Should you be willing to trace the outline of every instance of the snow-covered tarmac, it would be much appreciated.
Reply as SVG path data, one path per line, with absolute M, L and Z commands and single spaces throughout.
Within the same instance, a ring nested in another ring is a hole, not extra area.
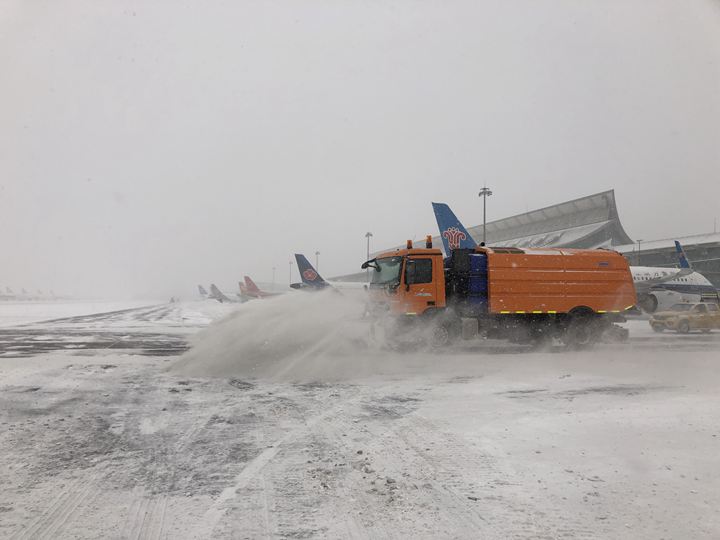
M 355 328 L 333 327 L 328 320 L 302 321 L 309 327 L 329 328 L 324 336 L 312 336 L 324 346 L 308 348 L 263 302 L 236 306 L 198 302 L 129 308 L 93 316 L 82 310 L 60 320 L 0 328 L 0 536 L 4 538 L 651 538 L 720 538 L 720 373 L 720 334 L 654 335 L 644 321 L 630 321 L 631 341 L 579 353 L 479 343 L 442 354 L 424 352 L 401 354 L 362 346 Z M 209 323 L 233 312 L 234 316 L 196 335 Z M 271 342 L 275 331 L 284 347 Z

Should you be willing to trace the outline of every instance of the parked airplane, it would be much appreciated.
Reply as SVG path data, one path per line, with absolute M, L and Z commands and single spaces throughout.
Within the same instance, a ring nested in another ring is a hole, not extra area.
M 208 297 L 209 298 L 216 300 L 221 303 L 235 303 L 243 301 L 238 298 L 233 299 L 233 298 L 227 296 L 219 290 L 219 288 L 214 284 L 210 284 L 210 293 Z
M 20 292 L 16 293 L 9 287 L 5 287 L 4 292 L 0 288 L 0 300 L 7 301 L 45 301 L 58 299 L 52 290 L 46 295 L 42 290 L 37 289 L 35 295 L 24 288 L 20 288 Z
M 281 292 L 271 292 L 260 289 L 249 276 L 244 276 L 244 283 L 239 281 L 239 291 L 234 297 L 226 295 L 213 283 L 210 287 L 210 293 L 207 298 L 216 300 L 222 303 L 243 303 L 250 300 L 267 298 L 284 294 Z M 200 294 L 207 293 L 202 286 L 199 286 Z
M 658 309 L 665 309 L 678 302 L 718 301 L 718 292 L 706 277 L 693 270 L 680 244 L 676 241 L 676 247 L 680 261 L 680 269 L 661 267 L 649 267 L 629 266 L 637 293 L 638 307 L 651 314 Z M 445 253 L 449 253 L 451 249 L 462 248 L 473 248 L 477 246 L 474 239 L 448 206 L 443 203 L 432 203 Z
M 682 302 L 720 302 L 717 290 L 707 278 L 693 269 L 680 242 L 675 241 L 676 250 L 678 254 L 680 270 L 672 268 L 630 266 L 637 294 L 639 307 L 649 313 L 670 308 L 674 304 Z
M 239 281 L 240 297 L 246 300 L 267 298 L 284 294 L 280 292 L 270 292 L 261 290 L 249 276 L 244 276 L 244 283 Z
M 209 297 L 209 295 L 207 291 L 202 285 L 198 285 L 198 289 L 199 293 L 203 300 L 204 299 L 208 299 Z
M 349 282 L 327 281 L 321 277 L 317 271 L 303 254 L 295 254 L 297 264 L 302 280 L 300 283 L 294 283 L 290 285 L 294 289 L 314 291 L 321 290 L 329 287 L 337 289 L 361 289 L 366 287 L 366 284 L 361 282 Z

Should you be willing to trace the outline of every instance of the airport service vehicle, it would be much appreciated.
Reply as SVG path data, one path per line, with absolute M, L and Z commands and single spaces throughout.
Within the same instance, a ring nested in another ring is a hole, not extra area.
M 699 302 L 718 301 L 718 292 L 707 278 L 693 269 L 680 243 L 675 241 L 680 268 L 650 267 L 630 266 L 637 296 L 637 306 L 648 313 L 666 309 L 679 302 Z M 433 208 L 446 254 L 453 248 L 474 248 L 477 243 L 446 203 L 432 203 Z
M 617 252 L 606 250 L 489 248 L 484 246 L 450 249 L 450 256 L 444 259 L 441 250 L 432 248 L 432 239 L 428 236 L 425 248 L 414 248 L 409 240 L 406 248 L 384 253 L 364 263 L 362 268 L 372 268 L 369 292 L 371 313 L 379 318 L 386 314 L 390 320 L 382 325 L 389 328 L 390 341 L 403 339 L 403 335 L 414 335 L 413 339 L 419 339 L 414 329 L 434 346 L 444 346 L 459 338 L 483 337 L 507 339 L 517 342 L 528 342 L 556 337 L 572 348 L 589 346 L 616 322 L 624 321 L 623 313 L 636 304 L 635 290 L 626 259 Z
M 687 333 L 693 330 L 699 330 L 703 332 L 709 332 L 713 329 L 720 329 L 720 309 L 717 303 L 678 303 L 673 306 L 667 311 L 658 312 L 653 315 L 649 322 L 653 330 L 657 332 L 661 332 L 665 330 L 673 330 L 679 333 Z

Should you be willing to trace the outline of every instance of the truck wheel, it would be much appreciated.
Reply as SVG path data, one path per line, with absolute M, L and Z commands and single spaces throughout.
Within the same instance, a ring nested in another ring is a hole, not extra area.
M 435 322 L 433 325 L 430 338 L 430 347 L 434 349 L 439 349 L 447 347 L 456 339 L 460 332 L 458 327 L 453 320 L 447 320 L 440 322 Z
M 586 316 L 581 316 L 572 318 L 564 334 L 563 340 L 567 347 L 574 349 L 582 349 L 587 348 L 594 344 L 598 337 L 598 330 L 594 320 L 590 317 Z
M 430 346 L 435 349 L 439 349 L 448 346 L 450 343 L 450 333 L 447 325 L 443 324 L 435 327 L 432 332 Z
M 690 330 L 690 326 L 688 321 L 684 320 L 680 321 L 677 327 L 677 332 L 683 334 L 687 334 Z

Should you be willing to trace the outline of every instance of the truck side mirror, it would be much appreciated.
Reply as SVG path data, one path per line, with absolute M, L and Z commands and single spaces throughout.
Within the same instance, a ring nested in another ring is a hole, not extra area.
M 415 261 L 408 259 L 406 263 L 405 275 L 406 291 L 409 291 L 409 286 L 415 282 Z
M 373 269 L 379 273 L 380 269 L 377 263 L 377 259 L 372 259 L 370 260 L 365 262 L 361 265 L 361 269 L 373 268 Z

